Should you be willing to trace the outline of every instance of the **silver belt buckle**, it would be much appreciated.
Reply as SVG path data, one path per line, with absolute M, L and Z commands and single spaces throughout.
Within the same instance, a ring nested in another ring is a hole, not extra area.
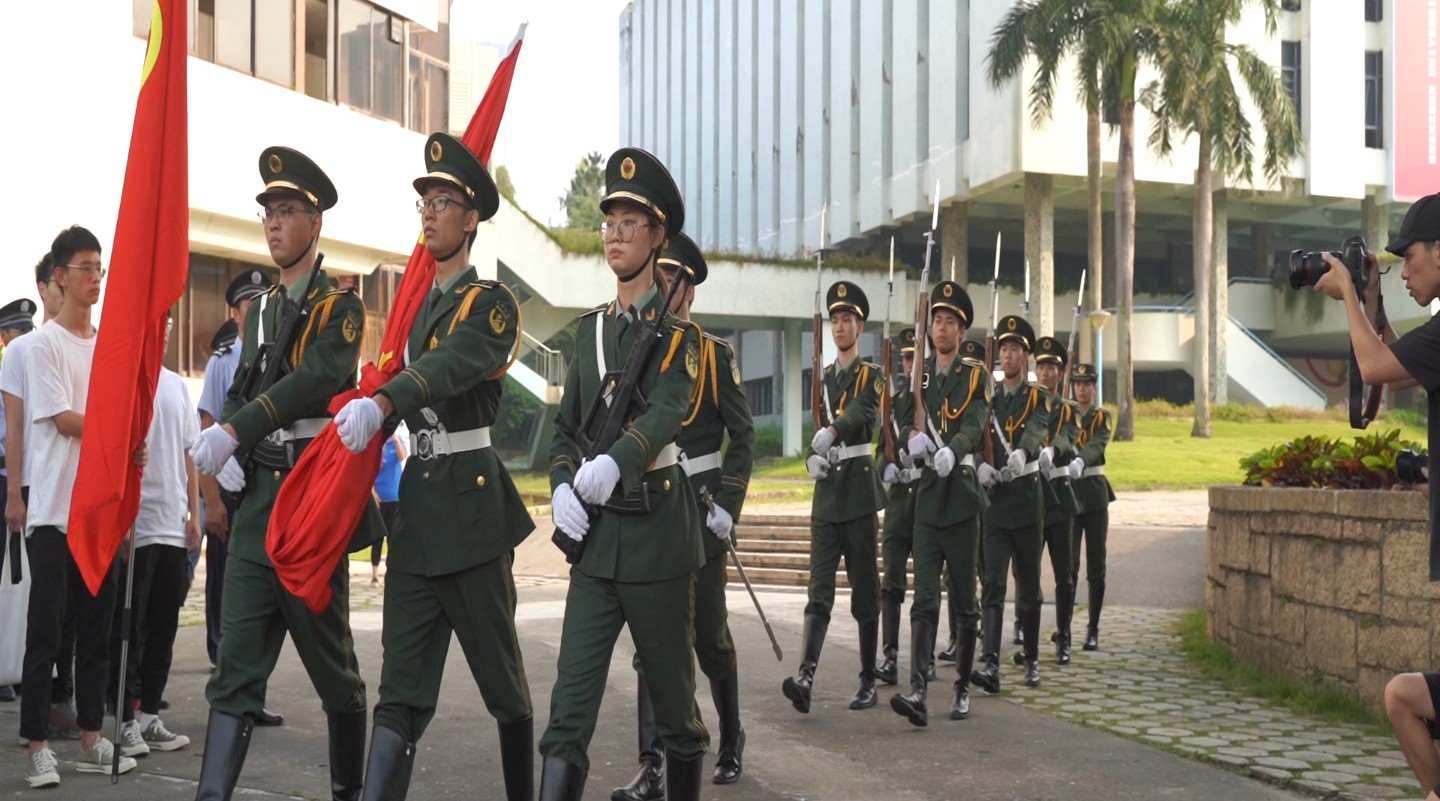
M 437 457 L 434 448 L 434 431 L 427 429 L 421 429 L 416 435 L 416 455 L 422 460 L 431 460 Z

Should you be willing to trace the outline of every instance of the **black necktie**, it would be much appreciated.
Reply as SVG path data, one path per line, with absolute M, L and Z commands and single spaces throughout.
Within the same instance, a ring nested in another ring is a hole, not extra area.
M 437 306 L 442 296 L 442 291 L 439 286 L 434 286 L 427 296 L 426 314 L 432 313 Z

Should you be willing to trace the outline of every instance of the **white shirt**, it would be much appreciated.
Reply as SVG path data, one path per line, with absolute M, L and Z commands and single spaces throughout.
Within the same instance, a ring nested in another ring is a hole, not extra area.
M 14 340 L 4 348 L 3 357 L 0 361 L 0 391 L 16 396 L 23 402 L 26 395 L 26 369 L 28 353 L 34 340 L 31 334 L 26 334 Z M 33 448 L 31 439 L 33 426 L 28 415 L 23 418 L 23 435 L 24 451 L 22 455 L 22 485 L 29 486 L 31 477 Z
M 185 460 L 187 448 L 199 435 L 198 417 L 183 380 L 176 372 L 162 368 L 158 381 L 151 424 L 146 439 L 149 458 L 143 473 L 139 510 L 135 524 L 136 548 L 158 544 L 186 547 L 185 519 L 188 512 L 188 477 Z
M 52 418 L 65 411 L 85 414 L 96 337 L 78 338 L 52 319 L 26 338 L 32 339 L 25 378 L 26 417 L 32 422 L 27 457 L 32 457 L 26 474 L 31 489 L 27 517 L 27 534 L 39 526 L 54 526 L 63 531 L 67 529 L 73 488 L 78 470 L 82 440 L 61 434 Z

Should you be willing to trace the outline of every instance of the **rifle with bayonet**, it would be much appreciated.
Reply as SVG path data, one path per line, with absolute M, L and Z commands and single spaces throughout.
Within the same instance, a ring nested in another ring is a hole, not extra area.
M 783 661 L 783 652 L 759 601 L 738 554 L 734 542 L 734 530 L 733 525 L 730 533 L 724 539 L 727 548 L 739 575 L 751 598 L 753 604 L 769 638 L 778 661 Z M 700 486 L 699 495 L 708 512 L 713 513 L 715 506 L 714 500 L 707 486 Z
M 1060 398 L 1065 399 L 1070 398 L 1072 393 L 1071 376 L 1079 357 L 1078 348 L 1078 332 L 1081 316 L 1087 270 L 1082 270 L 1077 299 L 1074 309 L 1071 328 L 1067 346 L 1067 367 L 1064 377 Z
M 993 373 L 996 356 L 996 341 L 998 322 L 998 279 L 1000 264 L 1002 234 L 997 231 L 993 276 L 989 283 L 991 300 L 990 305 L 989 331 L 985 341 L 985 379 L 988 385 L 993 379 Z M 995 451 L 995 443 L 990 437 L 986 437 L 983 446 L 983 457 L 986 463 L 994 467 L 998 467 Z M 993 392 L 987 392 L 987 416 L 994 420 L 994 411 Z
M 812 419 L 817 432 L 829 425 L 828 390 L 825 384 L 823 370 L 823 320 L 822 311 L 824 307 L 823 286 L 823 265 L 825 238 L 825 224 L 828 208 L 828 200 L 822 207 L 820 231 L 820 248 L 816 251 L 817 271 L 817 281 L 814 304 L 812 356 L 812 376 L 811 397 Z
M 890 246 L 889 277 L 887 287 L 886 311 L 882 343 L 882 367 L 885 391 L 880 398 L 881 408 L 881 424 L 883 431 L 883 452 L 888 464 L 897 464 L 898 456 L 893 415 L 893 389 L 892 382 L 893 356 L 890 329 L 891 300 L 893 296 L 895 239 L 892 235 Z
M 914 406 L 913 426 L 916 433 L 924 432 L 930 429 L 930 422 L 925 408 L 923 390 L 923 376 L 925 368 L 925 355 L 928 350 L 929 292 L 928 284 L 933 249 L 938 226 L 940 183 L 936 180 L 931 228 L 926 233 L 925 255 L 917 293 L 916 352 L 913 360 L 911 381 Z M 942 443 L 936 442 L 937 447 Z

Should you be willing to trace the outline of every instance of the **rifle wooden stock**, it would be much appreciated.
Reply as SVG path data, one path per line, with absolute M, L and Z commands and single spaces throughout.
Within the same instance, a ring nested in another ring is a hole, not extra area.
M 892 387 L 890 377 L 893 356 L 892 349 L 892 343 L 887 338 L 882 345 L 882 360 L 885 391 L 880 398 L 881 408 L 881 424 L 883 431 L 883 450 L 886 460 L 892 464 L 896 463 L 898 458 L 897 448 L 892 421 L 893 415 Z

